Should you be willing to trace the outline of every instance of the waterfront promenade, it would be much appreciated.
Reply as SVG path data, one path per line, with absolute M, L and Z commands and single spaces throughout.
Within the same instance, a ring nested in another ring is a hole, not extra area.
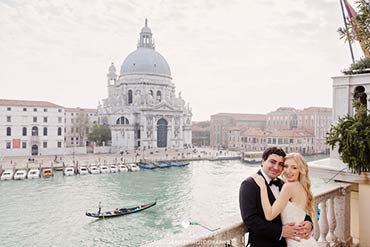
M 95 154 L 91 153 L 87 154 L 78 154 L 50 156 L 26 156 L 4 157 L 0 157 L 0 167 L 2 170 L 7 169 L 22 169 L 34 167 L 47 167 L 60 168 L 64 166 L 73 166 L 82 165 L 86 166 L 116 162 L 133 163 L 141 161 L 171 161 L 188 160 L 186 161 L 195 160 L 223 160 L 240 159 L 240 154 L 237 152 L 221 150 L 217 150 L 208 148 L 196 148 L 176 149 L 158 148 L 156 149 L 151 149 L 143 150 L 139 149 L 135 150 L 129 150 L 118 153 L 103 153 Z

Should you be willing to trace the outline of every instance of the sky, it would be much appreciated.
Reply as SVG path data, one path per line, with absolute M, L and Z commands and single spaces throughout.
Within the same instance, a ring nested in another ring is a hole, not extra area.
M 300 109 L 311 106 L 332 107 L 332 76 L 341 75 L 341 71 L 351 64 L 348 46 L 339 36 L 336 30 L 344 25 L 338 0 L 190 0 L 57 0 L 0 0 L 0 99 L 38 100 L 47 101 L 66 107 L 96 108 L 99 101 L 107 97 L 107 78 L 108 68 L 113 61 L 119 74 L 121 65 L 128 54 L 135 50 L 140 31 L 146 18 L 153 33 L 157 51 L 165 57 L 170 66 L 176 93 L 181 92 L 182 98 L 189 103 L 193 113 L 193 121 L 210 120 L 210 115 L 223 112 L 236 113 L 268 113 L 280 107 L 293 107 Z M 355 58 L 359 59 L 363 55 L 355 44 Z

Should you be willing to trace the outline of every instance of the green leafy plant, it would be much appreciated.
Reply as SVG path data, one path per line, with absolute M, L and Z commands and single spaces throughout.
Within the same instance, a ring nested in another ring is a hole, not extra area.
M 351 65 L 350 68 L 347 69 L 343 71 L 342 72 L 347 75 L 353 74 L 357 74 L 370 73 L 370 58 L 365 57 L 363 58 L 362 58 Z
M 363 172 L 370 172 L 370 115 L 368 115 L 368 111 L 365 105 L 361 103 L 359 98 L 354 98 L 353 103 L 356 113 L 352 116 L 348 115 L 342 118 L 339 118 L 337 125 L 332 125 L 326 137 L 326 142 L 333 150 L 337 145 L 340 157 L 348 166 L 352 172 L 360 174 Z

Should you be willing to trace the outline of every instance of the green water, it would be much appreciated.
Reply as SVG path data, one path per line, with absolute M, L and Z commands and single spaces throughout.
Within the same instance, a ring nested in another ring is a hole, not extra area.
M 239 213 L 238 198 L 239 186 L 242 180 L 259 169 L 259 166 L 248 166 L 237 161 L 221 161 L 217 162 L 203 161 L 195 161 L 186 167 L 157 169 L 135 172 L 64 177 L 61 173 L 57 173 L 53 178 L 18 181 L 0 181 L 0 246 L 138 246 L 182 231 L 181 222 L 185 219 L 191 219 L 215 228 L 226 218 Z M 84 216 L 86 210 L 97 211 L 98 201 L 102 202 L 103 210 L 110 210 L 118 207 L 135 206 L 157 200 L 157 205 L 147 210 L 134 214 L 115 218 L 98 220 Z M 314 186 L 318 187 L 324 183 L 316 178 Z

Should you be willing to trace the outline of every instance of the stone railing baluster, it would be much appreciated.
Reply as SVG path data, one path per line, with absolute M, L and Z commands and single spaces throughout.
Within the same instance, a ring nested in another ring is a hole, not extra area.
M 320 247 L 325 247 L 329 246 L 326 237 L 329 230 L 328 222 L 327 217 L 327 213 L 326 200 L 324 200 L 319 204 L 320 212 L 321 212 L 320 217 L 319 223 L 320 231 L 320 235 L 318 241 Z
M 330 197 L 328 201 L 329 205 L 328 212 L 329 230 L 327 237 L 328 242 L 332 243 L 337 241 L 337 237 L 336 237 L 334 232 L 336 228 L 336 220 L 334 208 L 334 202 L 335 198 L 334 197 Z

